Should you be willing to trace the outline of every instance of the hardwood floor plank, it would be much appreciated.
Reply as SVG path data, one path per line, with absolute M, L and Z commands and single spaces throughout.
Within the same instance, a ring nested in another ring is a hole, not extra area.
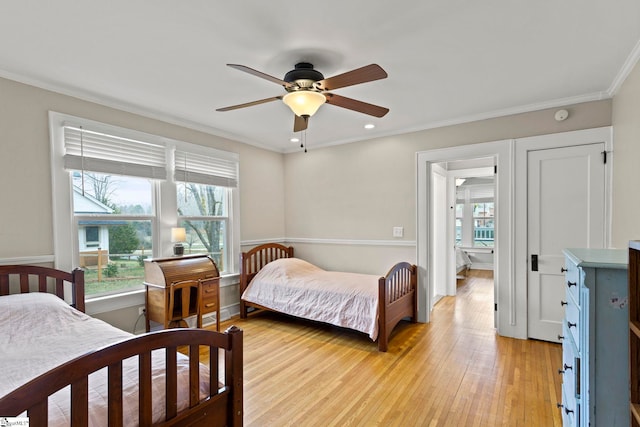
M 258 313 L 247 319 L 234 319 L 223 323 L 223 329 L 233 324 L 244 330 L 244 421 L 246 426 L 456 426 L 561 426 L 561 415 L 555 404 L 560 400 L 560 376 L 556 374 L 561 364 L 561 345 L 532 340 L 519 340 L 497 336 L 494 327 L 492 272 L 472 270 L 467 278 L 459 283 L 457 297 L 444 297 L 434 308 L 431 324 L 401 323 L 391 338 L 388 353 L 377 352 L 377 346 L 364 334 L 271 313 Z

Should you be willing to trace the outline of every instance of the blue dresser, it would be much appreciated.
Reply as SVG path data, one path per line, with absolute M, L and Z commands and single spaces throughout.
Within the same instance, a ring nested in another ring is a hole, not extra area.
M 562 340 L 563 352 L 563 364 L 559 371 L 562 376 L 562 410 L 564 426 L 581 426 L 602 427 L 629 426 L 629 388 L 628 281 L 627 277 L 628 263 L 628 249 L 565 249 L 565 299 L 561 302 L 565 309 Z

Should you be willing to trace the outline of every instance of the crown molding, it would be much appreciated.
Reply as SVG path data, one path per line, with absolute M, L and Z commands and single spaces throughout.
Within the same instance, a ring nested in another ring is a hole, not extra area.
M 614 80 L 607 92 L 610 97 L 613 97 L 618 91 L 624 82 L 640 59 L 640 41 L 638 41 L 620 70 Z

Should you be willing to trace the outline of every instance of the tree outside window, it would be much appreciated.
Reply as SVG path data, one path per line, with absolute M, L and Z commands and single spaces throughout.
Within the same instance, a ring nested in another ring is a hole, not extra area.
M 177 194 L 178 218 L 179 227 L 186 228 L 186 244 L 185 253 L 189 254 L 206 253 L 212 257 L 221 271 L 226 271 L 225 263 L 229 256 L 226 252 L 226 243 L 228 215 L 228 188 L 194 183 L 179 183 Z

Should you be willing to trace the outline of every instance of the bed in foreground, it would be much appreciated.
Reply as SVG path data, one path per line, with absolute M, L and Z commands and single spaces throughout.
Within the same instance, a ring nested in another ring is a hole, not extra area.
M 84 306 L 83 273 L 81 269 L 70 273 L 45 267 L 27 266 L 0 266 L 0 402 L 0 416 L 29 416 L 30 426 L 83 425 L 174 425 L 241 426 L 243 413 L 242 362 L 242 330 L 231 326 L 225 333 L 193 329 L 168 330 L 135 336 L 83 313 Z M 209 347 L 208 367 L 200 362 L 200 346 Z M 70 297 L 70 305 L 63 300 L 66 288 Z M 189 357 L 181 353 L 178 348 L 188 349 Z
M 241 318 L 247 317 L 250 307 L 269 310 L 352 329 L 368 334 L 373 341 L 377 340 L 379 351 L 387 351 L 389 338 L 395 326 L 406 317 L 415 322 L 417 317 L 416 266 L 403 261 L 393 266 L 384 277 L 354 273 L 326 271 L 293 256 L 293 248 L 274 243 L 261 245 L 241 254 L 240 269 Z

